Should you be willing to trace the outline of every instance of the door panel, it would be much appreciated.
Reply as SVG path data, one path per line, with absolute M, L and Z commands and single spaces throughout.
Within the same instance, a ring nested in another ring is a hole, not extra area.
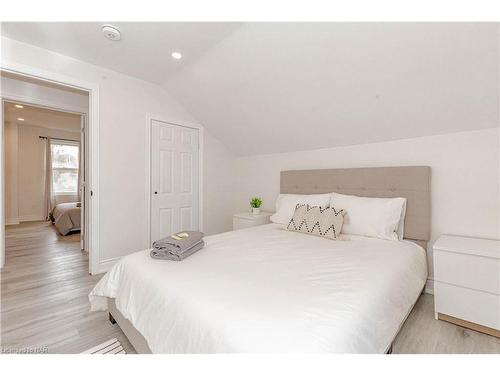
M 189 130 L 181 130 L 181 141 L 183 145 L 190 145 L 192 144 L 191 131 Z
M 180 161 L 181 161 L 180 169 L 181 171 L 181 193 L 192 193 L 192 154 L 190 153 L 182 152 Z
M 151 242 L 181 230 L 199 230 L 199 130 L 152 120 L 151 127 Z
M 174 159 L 173 151 L 169 150 L 160 150 L 160 171 L 162 171 L 160 174 L 160 192 L 164 194 L 168 194 L 173 193 L 173 157 Z
M 190 207 L 181 207 L 180 210 L 181 220 L 181 224 L 182 230 L 193 230 L 192 227 L 193 221 L 192 212 L 192 208 Z
M 159 238 L 165 237 L 175 232 L 174 226 L 173 209 L 169 208 L 160 208 L 159 213 L 159 228 L 160 232 L 159 233 Z
M 173 135 L 172 128 L 170 127 L 163 126 L 161 127 L 160 128 L 160 136 L 161 140 L 170 141 L 172 141 L 173 138 L 172 133 Z

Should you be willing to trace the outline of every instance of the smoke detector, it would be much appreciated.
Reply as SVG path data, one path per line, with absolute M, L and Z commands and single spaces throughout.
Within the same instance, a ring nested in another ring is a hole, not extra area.
M 121 38 L 121 33 L 119 29 L 111 25 L 103 25 L 102 27 L 102 31 L 106 38 L 112 41 L 119 41 Z

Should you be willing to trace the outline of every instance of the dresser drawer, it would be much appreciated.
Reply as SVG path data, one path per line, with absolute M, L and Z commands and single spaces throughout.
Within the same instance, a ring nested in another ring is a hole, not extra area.
M 444 314 L 499 330 L 500 328 L 500 295 L 473 290 L 436 281 L 434 286 L 435 298 L 435 308 L 436 312 Z
M 500 259 L 458 253 L 438 250 L 434 250 L 434 279 L 438 281 L 492 293 L 500 294 Z

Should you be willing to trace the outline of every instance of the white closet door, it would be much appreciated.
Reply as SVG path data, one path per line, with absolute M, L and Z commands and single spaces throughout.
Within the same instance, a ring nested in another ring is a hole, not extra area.
M 195 129 L 153 120 L 152 119 L 151 128 L 151 241 L 168 236 L 173 233 L 185 230 L 199 230 L 199 131 Z

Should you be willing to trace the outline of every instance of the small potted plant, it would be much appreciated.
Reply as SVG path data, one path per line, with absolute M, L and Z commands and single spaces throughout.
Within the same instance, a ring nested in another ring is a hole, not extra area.
M 250 203 L 251 209 L 252 207 L 252 212 L 254 215 L 258 215 L 260 212 L 260 208 L 262 204 L 262 200 L 259 198 L 255 197 L 251 199 Z

